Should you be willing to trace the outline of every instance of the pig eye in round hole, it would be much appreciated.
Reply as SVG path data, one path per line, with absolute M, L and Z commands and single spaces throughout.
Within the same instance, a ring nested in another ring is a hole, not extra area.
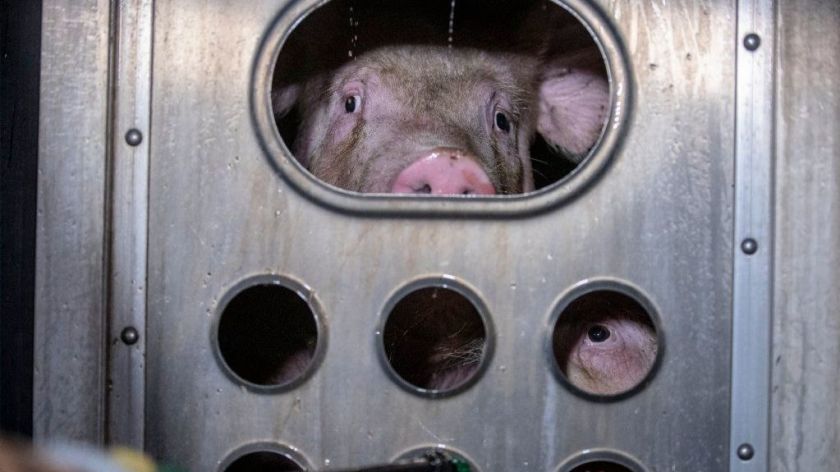
M 509 133 L 511 129 L 511 124 L 506 114 L 500 111 L 495 113 L 495 123 L 498 128 L 505 133 Z
M 590 341 L 597 343 L 605 342 L 610 336 L 610 332 L 608 328 L 602 325 L 595 325 L 590 327 L 587 334 Z
M 351 114 L 357 112 L 361 107 L 362 98 L 358 95 L 354 95 L 346 98 L 344 105 L 346 113 Z
M 643 384 L 653 371 L 662 347 L 662 335 L 657 332 L 652 305 L 632 287 L 621 286 L 621 290 L 607 289 L 592 289 L 590 285 L 576 289 L 561 302 L 550 340 L 550 345 L 555 363 L 555 373 L 566 383 L 580 393 L 605 397 L 621 395 L 634 391 Z

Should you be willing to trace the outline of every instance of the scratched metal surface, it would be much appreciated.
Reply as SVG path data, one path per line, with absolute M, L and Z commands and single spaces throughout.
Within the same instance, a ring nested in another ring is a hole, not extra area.
M 784 0 L 778 6 L 778 43 L 776 133 L 776 227 L 773 391 L 771 425 L 771 462 L 773 471 L 840 470 L 840 406 L 836 399 L 840 384 L 840 291 L 840 166 L 840 4 L 831 0 L 800 2 Z
M 256 131 L 249 102 L 253 65 L 262 39 L 286 4 L 278 0 L 234 1 L 158 0 L 155 5 L 151 146 L 145 445 L 154 455 L 180 462 L 195 471 L 214 470 L 230 451 L 253 442 L 268 441 L 295 447 L 315 468 L 348 466 L 388 460 L 415 446 L 441 443 L 464 452 L 483 470 L 550 470 L 585 448 L 609 448 L 633 455 L 650 470 L 725 470 L 728 459 L 730 313 L 731 309 L 735 12 L 733 2 L 601 2 L 628 52 L 637 96 L 622 146 L 601 178 L 580 196 L 546 212 L 521 218 L 360 217 L 332 210 L 301 195 L 271 169 Z M 658 309 L 667 344 L 659 371 L 647 388 L 619 402 L 596 403 L 572 394 L 553 377 L 543 343 L 550 311 L 560 294 L 576 283 L 594 277 L 612 277 L 636 285 Z M 468 391 L 445 399 L 420 398 L 396 386 L 379 364 L 374 335 L 382 306 L 394 289 L 419 276 L 449 274 L 474 287 L 487 306 L 496 331 L 495 354 L 484 377 Z M 287 393 L 254 393 L 232 382 L 217 366 L 209 339 L 219 301 L 229 288 L 251 275 L 282 274 L 311 286 L 324 312 L 330 339 L 322 365 L 308 382 Z M 314 2 L 294 2 L 294 11 Z
M 39 139 L 34 351 L 33 418 L 34 435 L 37 440 L 56 439 L 101 442 L 104 438 L 106 356 L 104 345 L 106 316 L 104 276 L 106 272 L 105 225 L 108 98 L 110 4 L 103 0 L 68 1 L 56 0 L 43 3 L 42 56 Z

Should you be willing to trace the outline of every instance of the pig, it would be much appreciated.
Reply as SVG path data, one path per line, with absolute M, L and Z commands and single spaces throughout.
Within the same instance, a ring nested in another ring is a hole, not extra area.
M 600 291 L 593 294 L 587 294 L 572 302 L 558 319 L 552 337 L 552 350 L 560 370 L 569 383 L 588 394 L 610 396 L 625 393 L 643 382 L 654 365 L 658 350 L 658 339 L 652 322 L 642 307 L 632 299 L 618 292 Z M 391 314 L 384 333 L 385 353 L 393 368 L 407 382 L 419 388 L 435 392 L 446 392 L 460 387 L 473 378 L 485 358 L 486 346 L 486 332 L 479 316 L 469 301 L 449 290 L 431 288 L 416 292 L 399 304 Z
M 571 303 L 558 319 L 552 337 L 552 351 L 562 374 L 570 384 L 589 394 L 603 396 L 617 395 L 630 391 L 644 381 L 656 361 L 658 341 L 653 324 L 643 309 L 633 300 L 617 292 L 602 291 L 595 294 L 586 295 Z M 457 389 L 474 377 L 485 357 L 486 347 L 486 333 L 480 318 L 470 302 L 451 291 L 434 288 L 429 288 L 414 294 L 391 313 L 384 334 L 385 354 L 396 372 L 411 385 L 432 392 L 446 392 Z
M 535 190 L 529 147 L 538 135 L 573 162 L 580 162 L 599 138 L 607 116 L 610 101 L 609 86 L 596 51 L 585 51 L 549 60 L 530 54 L 428 46 L 385 46 L 366 53 L 333 72 L 324 72 L 300 84 L 288 84 L 273 91 L 274 113 L 280 118 L 296 108 L 302 122 L 291 150 L 298 161 L 317 178 L 330 185 L 355 192 L 444 195 L 477 195 L 516 194 Z
M 589 394 L 608 396 L 627 392 L 643 382 L 654 365 L 658 350 L 658 339 L 653 325 L 648 315 L 634 300 L 616 292 L 604 291 L 582 297 L 571 304 L 558 319 L 553 336 L 553 351 L 560 370 L 571 384 Z
M 602 396 L 620 395 L 643 383 L 655 364 L 659 350 L 659 341 L 653 322 L 641 305 L 622 293 L 604 290 L 582 296 L 568 305 L 557 319 L 551 339 L 552 352 L 561 373 L 568 382 L 585 393 Z M 382 334 L 386 359 L 397 374 L 410 385 L 434 393 L 457 389 L 472 379 L 485 359 L 487 333 L 480 315 L 470 301 L 453 290 L 431 287 L 413 292 L 398 303 L 389 315 Z M 239 366 L 238 374 L 247 380 L 262 385 L 275 385 L 293 382 L 308 369 L 314 358 L 316 339 L 314 329 L 298 321 L 291 326 L 277 322 L 276 312 L 270 311 L 253 323 L 241 324 L 244 331 L 232 333 L 230 339 L 221 340 L 220 345 L 229 362 Z M 273 346 L 265 349 L 254 349 L 254 346 Z

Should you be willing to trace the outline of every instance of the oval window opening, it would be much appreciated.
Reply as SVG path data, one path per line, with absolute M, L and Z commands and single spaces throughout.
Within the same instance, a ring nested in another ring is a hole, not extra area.
M 551 339 L 552 354 L 561 377 L 568 383 L 586 394 L 602 397 L 611 397 L 636 391 L 652 373 L 660 349 L 661 339 L 647 308 L 633 297 L 619 291 L 609 290 L 594 290 L 573 298 L 561 311 L 554 326 Z
M 480 312 L 469 299 L 457 291 L 447 288 L 435 286 L 417 289 L 400 298 L 389 312 L 381 333 L 385 360 L 392 371 L 404 385 L 416 393 L 438 396 L 462 391 L 477 380 L 478 374 L 488 358 L 488 328 Z
M 278 56 L 272 81 L 272 105 L 279 133 L 299 164 L 320 181 L 348 192 L 466 197 L 522 194 L 545 188 L 570 176 L 598 146 L 610 114 L 612 97 L 606 63 L 600 48 L 586 26 L 565 7 L 554 1 L 416 0 L 395 2 L 383 0 L 333 0 L 309 13 L 289 35 Z
M 224 307 L 218 322 L 217 333 L 218 351 L 223 363 L 237 380 L 258 388 L 289 388 L 301 382 L 314 367 L 319 339 L 319 325 L 315 314 L 305 299 L 296 291 L 276 283 L 268 282 L 245 287 L 233 295 Z

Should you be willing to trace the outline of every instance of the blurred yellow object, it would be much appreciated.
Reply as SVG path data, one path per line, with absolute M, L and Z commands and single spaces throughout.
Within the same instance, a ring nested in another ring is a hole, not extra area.
M 109 451 L 112 459 L 128 472 L 155 472 L 158 470 L 156 464 L 147 456 L 137 451 L 123 447 L 114 447 Z

